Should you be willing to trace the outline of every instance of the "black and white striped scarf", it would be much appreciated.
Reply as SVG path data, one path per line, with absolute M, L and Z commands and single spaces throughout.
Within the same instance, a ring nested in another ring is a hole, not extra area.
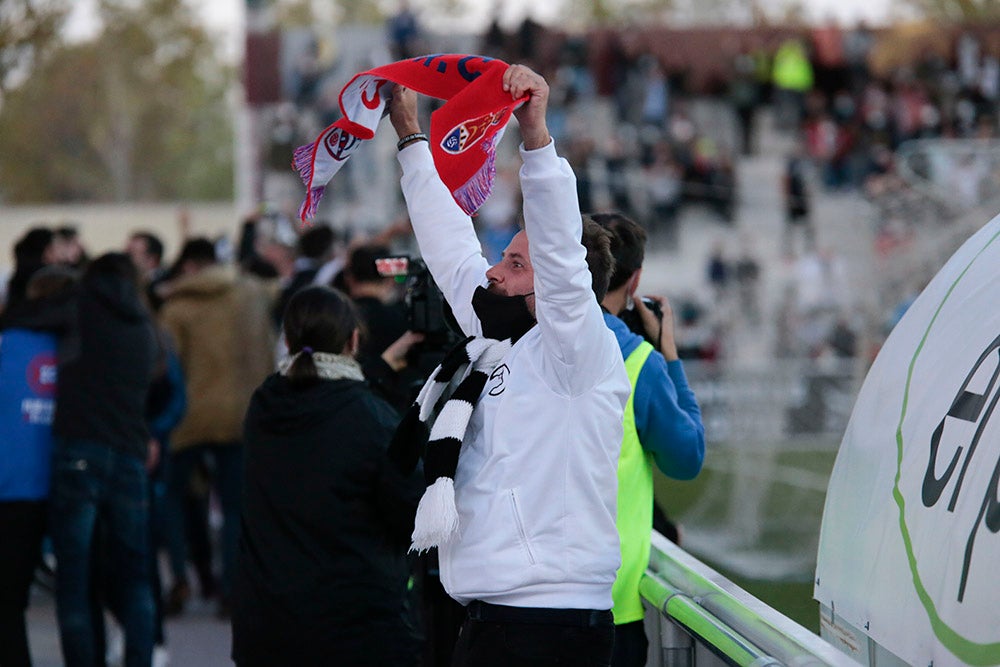
M 513 344 L 509 339 L 501 341 L 478 337 L 468 337 L 449 352 L 424 385 L 396 431 L 392 449 L 399 450 L 402 441 L 409 452 L 419 452 L 420 441 L 427 441 L 423 453 L 425 478 L 428 485 L 418 505 L 412 537 L 411 551 L 423 551 L 447 543 L 457 531 L 459 521 L 455 498 L 454 479 L 462 443 L 471 415 L 491 373 L 502 361 Z M 435 408 L 449 388 L 454 388 L 436 415 Z

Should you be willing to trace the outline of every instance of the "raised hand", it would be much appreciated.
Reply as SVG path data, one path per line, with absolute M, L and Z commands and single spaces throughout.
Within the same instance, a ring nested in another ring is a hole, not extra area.
M 504 73 L 502 81 L 504 91 L 509 92 L 514 100 L 528 95 L 528 100 L 513 112 L 519 123 L 525 149 L 530 150 L 540 148 L 549 144 L 551 140 L 546 123 L 546 114 L 549 95 L 549 86 L 543 77 L 524 65 L 511 65 Z
M 417 109 L 417 95 L 415 91 L 396 84 L 389 105 L 389 112 L 390 120 L 399 138 L 421 132 Z

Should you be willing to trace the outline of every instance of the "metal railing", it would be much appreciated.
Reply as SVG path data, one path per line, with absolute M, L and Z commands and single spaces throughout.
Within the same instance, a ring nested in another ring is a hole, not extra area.
M 824 640 L 749 594 L 654 531 L 649 567 L 640 583 L 640 591 L 647 605 L 646 628 L 651 641 L 647 667 L 700 667 L 725 664 L 746 667 L 762 667 L 766 665 L 858 665 Z

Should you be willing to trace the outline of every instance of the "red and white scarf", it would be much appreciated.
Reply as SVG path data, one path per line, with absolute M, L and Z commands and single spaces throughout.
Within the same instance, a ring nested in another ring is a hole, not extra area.
M 326 185 L 364 141 L 371 139 L 384 113 L 394 84 L 399 84 L 423 94 L 445 100 L 445 104 L 431 114 L 430 143 L 435 165 L 441 178 L 460 207 L 469 215 L 473 214 L 489 196 L 495 174 L 495 146 L 515 107 L 526 99 L 513 100 L 502 88 L 502 77 L 508 66 L 504 61 L 474 55 L 436 54 L 399 61 L 357 74 L 341 91 L 339 101 L 343 116 L 323 131 L 315 141 L 296 150 L 293 164 L 308 189 L 299 213 L 304 223 L 314 216 Z

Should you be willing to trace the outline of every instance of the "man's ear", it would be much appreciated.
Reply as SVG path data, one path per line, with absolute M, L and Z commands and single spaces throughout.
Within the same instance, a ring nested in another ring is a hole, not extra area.
M 626 293 L 628 297 L 633 297 L 636 291 L 641 278 L 642 268 L 639 268 L 634 272 L 626 282 Z

